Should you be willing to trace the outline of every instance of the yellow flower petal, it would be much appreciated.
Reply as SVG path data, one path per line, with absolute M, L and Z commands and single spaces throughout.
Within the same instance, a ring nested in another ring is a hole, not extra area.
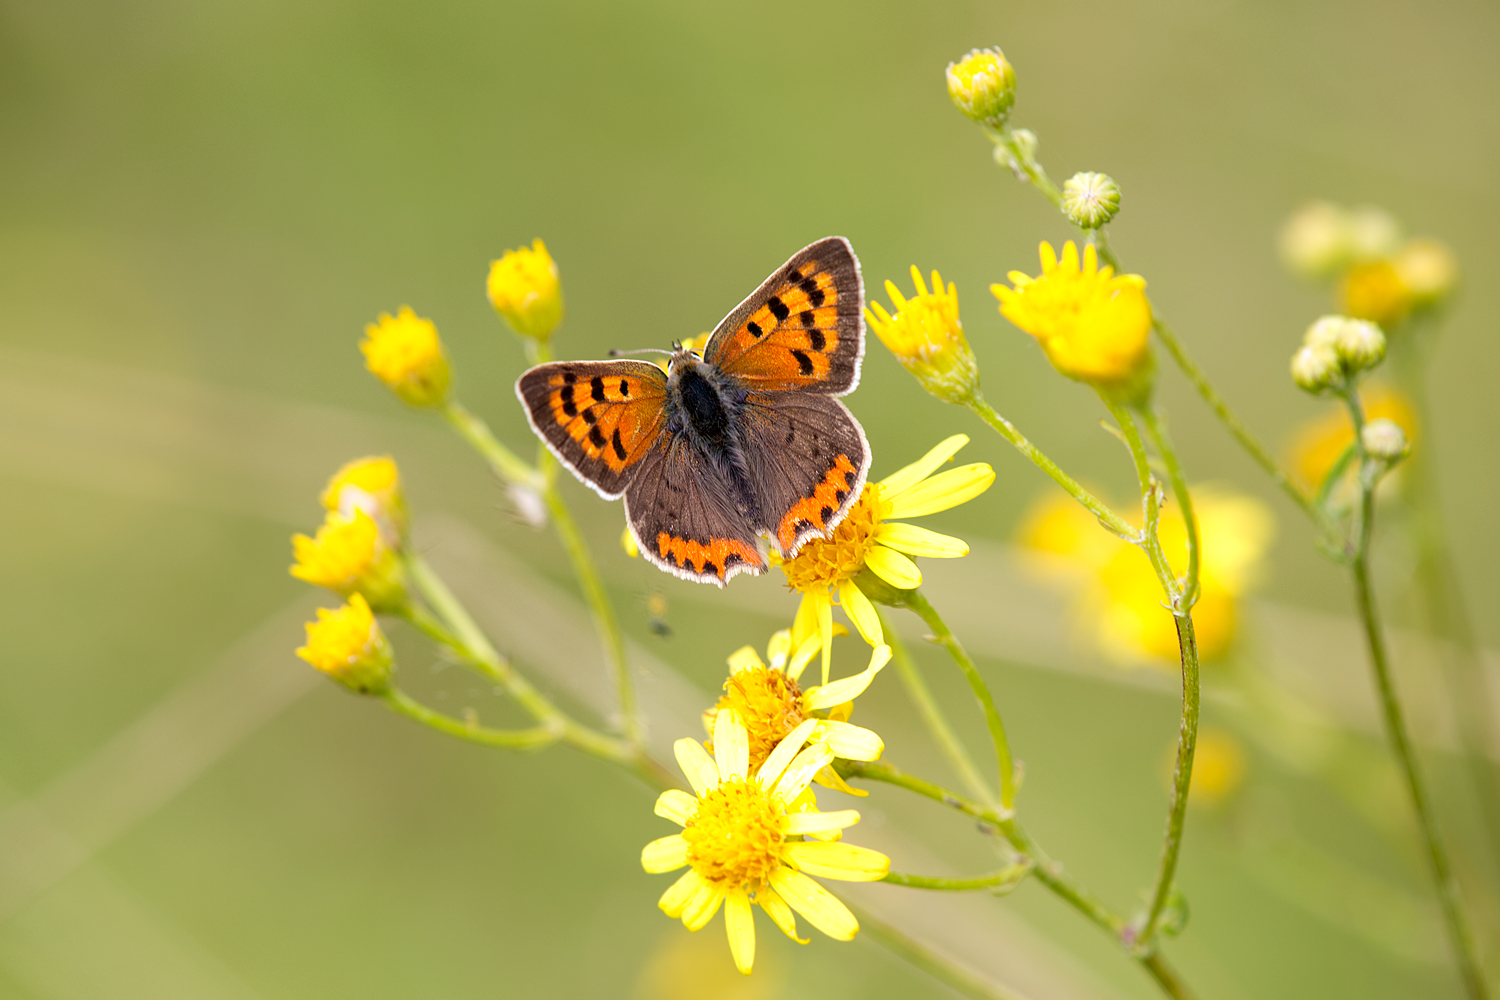
M 855 788 L 847 784 L 841 776 L 830 766 L 823 769 L 814 777 L 814 781 L 818 784 L 852 796 L 861 797 L 868 797 L 869 791 Z
M 772 669 L 784 669 L 788 656 L 791 651 L 791 630 L 783 629 L 773 634 L 767 649 L 769 664 Z
M 811 878 L 789 868 L 781 868 L 771 875 L 771 883 L 776 892 L 797 912 L 823 933 L 837 940 L 851 941 L 859 929 L 857 920 L 844 904 Z
M 658 839 L 647 844 L 642 851 L 642 866 L 647 873 L 656 874 L 673 871 L 682 867 L 688 863 L 688 842 L 679 834 Z
M 972 499 L 988 489 L 996 477 L 992 467 L 985 463 L 975 463 L 941 473 L 914 486 L 894 501 L 887 518 L 906 518 L 920 516 L 946 510 Z
M 882 545 L 877 545 L 871 549 L 866 558 L 866 566 L 874 573 L 897 589 L 910 590 L 920 586 L 922 582 L 922 575 L 920 570 L 908 557 L 893 549 Z
M 876 538 L 881 545 L 913 556 L 937 558 L 953 558 L 965 556 L 969 553 L 969 546 L 961 539 L 935 532 L 919 526 L 904 523 L 884 522 L 878 530 Z
M 757 894 L 756 901 L 787 936 L 800 944 L 807 944 L 810 940 L 801 938 L 796 934 L 795 916 L 784 900 L 773 890 L 767 887 L 760 890 Z
M 844 829 L 859 822 L 860 816 L 857 810 L 841 810 L 828 812 L 803 812 L 789 815 L 786 834 L 807 834 Z
M 681 738 L 674 743 L 674 752 L 679 765 L 695 791 L 700 796 L 720 783 L 720 777 L 717 764 L 700 742 L 690 738 Z
M 724 899 L 724 892 L 700 880 L 700 887 L 689 901 L 682 914 L 683 925 L 693 931 L 700 929 L 710 921 Z
M 715 755 L 720 781 L 743 780 L 748 773 L 749 763 L 748 733 L 745 726 L 737 719 L 732 711 L 720 711 L 716 719 L 714 737 Z
M 838 590 L 840 604 L 863 638 L 873 647 L 883 643 L 883 635 L 879 619 L 873 604 L 851 580 L 840 584 Z M 824 681 L 827 682 L 827 667 L 825 666 Z M 829 655 L 825 649 L 825 665 Z
M 811 689 L 804 696 L 804 707 L 811 712 L 832 707 L 852 700 L 864 691 L 873 680 L 875 676 L 891 659 L 892 650 L 890 646 L 882 644 L 873 649 L 869 665 L 860 674 Z
M 655 807 L 655 814 L 684 826 L 698 809 L 698 799 L 678 789 L 670 789 L 660 794 Z
M 806 719 L 784 737 L 771 752 L 756 774 L 762 786 L 768 787 L 774 784 L 782 775 L 787 767 L 801 750 L 807 739 L 820 722 L 816 719 Z
M 727 660 L 731 673 L 737 673 L 748 669 L 763 668 L 765 665 L 753 646 L 747 645 L 730 654 Z
M 883 497 L 892 498 L 924 479 L 946 462 L 971 439 L 965 434 L 956 434 L 942 441 L 919 460 L 897 471 L 880 481 Z
M 827 743 L 839 759 L 869 761 L 878 760 L 883 752 L 884 744 L 879 735 L 870 730 L 843 722 L 825 721 L 820 724 L 813 739 Z
M 674 919 L 680 918 L 688 905 L 704 885 L 703 881 L 694 870 L 689 869 L 659 898 L 658 906 L 666 915 Z
M 825 591 L 815 603 L 814 609 L 817 616 L 818 634 L 821 642 L 822 664 L 822 680 L 826 683 L 830 674 L 831 664 L 831 641 L 833 637 L 831 603 Z
M 755 952 L 755 937 L 751 902 L 744 891 L 729 893 L 725 901 L 725 921 L 731 951 L 737 967 L 742 974 L 751 975 Z
M 818 771 L 833 760 L 834 754 L 827 744 L 817 743 L 802 750 L 781 775 L 777 782 L 772 794 L 783 802 L 789 802 L 801 794 Z
M 828 843 L 812 841 L 786 843 L 783 848 L 783 857 L 806 873 L 848 881 L 876 881 L 884 878 L 889 871 L 889 858 L 877 851 L 844 843 Z

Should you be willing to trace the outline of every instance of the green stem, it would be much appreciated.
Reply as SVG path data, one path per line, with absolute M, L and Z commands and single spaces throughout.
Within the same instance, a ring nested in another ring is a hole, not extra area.
M 1374 515 L 1373 491 L 1380 474 L 1363 449 L 1359 432 L 1363 422 L 1363 411 L 1356 393 L 1344 394 L 1354 423 L 1361 460 L 1359 525 L 1351 568 L 1358 611 L 1365 637 L 1386 732 L 1412 802 L 1444 920 L 1466 992 L 1472 1000 L 1484 1000 L 1489 995 L 1479 964 L 1475 944 L 1461 905 L 1458 885 L 1451 868 L 1419 770 L 1390 668 L 1388 650 L 1381 625 L 1371 579 L 1369 561 Z
M 906 789 L 980 821 L 995 829 L 1025 858 L 1034 863 L 1032 877 L 1127 949 L 1127 953 L 1150 974 L 1167 996 L 1180 1000 L 1188 1000 L 1192 994 L 1158 953 L 1142 954 L 1131 948 L 1131 928 L 1128 922 L 1068 875 L 1062 865 L 1048 856 L 1013 816 L 1005 816 L 990 807 L 882 762 L 861 762 L 840 760 L 834 765 L 843 777 L 879 781 Z
M 1047 456 L 1038 449 L 1007 420 L 1002 416 L 976 391 L 975 395 L 965 403 L 968 407 L 1096 517 L 1105 528 L 1115 535 L 1133 543 L 1141 541 L 1139 532 L 1101 501 L 1070 477 Z
M 541 478 L 538 470 L 526 463 L 495 438 L 487 424 L 456 401 L 449 400 L 443 407 L 442 414 L 449 424 L 478 452 L 484 457 L 496 475 L 509 484 L 541 488 Z
M 969 891 L 999 887 L 1012 887 L 1020 882 L 1033 867 L 1028 863 L 1017 863 L 987 874 L 967 879 L 911 875 L 892 871 L 882 880 L 895 885 L 939 891 Z
M 981 775 L 971 756 L 956 735 L 918 670 L 907 647 L 877 608 L 886 643 L 891 646 L 893 662 L 911 700 L 915 705 L 931 736 L 970 794 L 989 805 L 997 805 L 993 791 Z
M 1150 560 L 1167 596 L 1174 608 L 1178 606 L 1180 594 L 1175 573 L 1160 546 L 1158 529 L 1161 495 L 1153 478 L 1143 442 L 1130 411 L 1101 394 L 1101 398 L 1117 422 L 1132 458 L 1142 499 L 1144 526 L 1137 543 Z
M 1001 812 L 1010 813 L 1014 807 L 1015 791 L 1015 770 L 1004 725 L 982 676 L 962 645 L 953 634 L 937 611 L 919 590 L 900 591 L 905 606 L 917 614 L 932 631 L 935 639 L 946 648 L 954 661 L 958 664 L 981 707 L 994 745 L 999 773 Z
M 1173 493 L 1180 507 L 1185 524 L 1188 549 L 1188 571 L 1183 586 L 1182 603 L 1183 609 L 1191 609 L 1196 601 L 1199 589 L 1201 550 L 1199 528 L 1190 493 L 1174 448 L 1167 434 L 1164 416 L 1155 407 L 1144 407 L 1139 411 L 1147 431 L 1165 464 Z
M 487 746 L 521 750 L 534 750 L 556 743 L 562 736 L 561 727 L 554 724 L 544 725 L 526 730 L 500 730 L 488 728 L 472 722 L 458 720 L 420 704 L 398 689 L 392 689 L 383 696 L 383 700 L 393 710 L 421 724 L 464 740 Z
M 884 921 L 877 918 L 862 908 L 849 906 L 855 914 L 863 932 L 881 945 L 961 995 L 976 1000 L 1025 1000 L 1020 996 L 993 984 Z
M 1056 208 L 1062 210 L 1063 193 L 1047 175 L 1043 167 L 1036 161 L 1034 154 L 1023 150 L 1015 138 L 1014 130 L 1007 124 L 997 131 L 989 131 L 992 140 L 1005 149 L 1014 163 L 1018 165 L 1024 174 L 1026 180 Z

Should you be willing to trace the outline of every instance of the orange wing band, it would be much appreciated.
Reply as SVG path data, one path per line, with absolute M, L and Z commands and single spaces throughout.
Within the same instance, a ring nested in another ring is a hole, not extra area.
M 724 538 L 713 538 L 706 544 L 660 532 L 656 540 L 657 551 L 662 559 L 671 561 L 679 568 L 692 572 L 717 576 L 721 580 L 725 580 L 727 571 L 736 564 L 745 564 L 760 568 L 763 564 L 757 550 L 741 541 Z
M 589 458 L 602 461 L 616 473 L 641 458 L 654 436 L 660 407 L 646 408 L 621 404 L 638 403 L 653 391 L 641 378 L 626 376 L 580 378 L 570 372 L 554 374 L 548 381 L 550 389 L 548 401 L 552 417 L 580 446 Z
M 848 456 L 842 453 L 837 456 L 835 463 L 813 490 L 812 495 L 797 502 L 782 519 L 777 530 L 777 537 L 783 552 L 790 552 L 798 537 L 812 527 L 826 528 L 833 517 L 844 505 L 858 479 L 859 469 Z

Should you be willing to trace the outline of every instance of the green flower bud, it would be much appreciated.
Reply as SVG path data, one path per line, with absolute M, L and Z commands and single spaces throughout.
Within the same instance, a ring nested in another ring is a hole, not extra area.
M 1394 465 L 1409 454 L 1410 444 L 1402 427 L 1393 421 L 1385 418 L 1377 418 L 1367 422 L 1361 432 L 1361 443 L 1364 450 L 1369 456 L 1390 465 Z
M 973 50 L 956 63 L 950 63 L 945 71 L 950 96 L 954 103 L 964 114 L 977 123 L 996 128 L 1002 127 L 1014 102 L 1016 81 L 1013 69 L 998 48 Z
M 1365 320 L 1346 319 L 1339 333 L 1335 349 L 1346 370 L 1352 373 L 1374 367 L 1384 359 L 1386 348 L 1386 337 L 1375 323 Z
M 1121 195 L 1119 187 L 1108 175 L 1095 172 L 1081 172 L 1066 180 L 1063 189 L 1063 211 L 1073 223 L 1085 229 L 1098 229 L 1110 221 L 1118 213 Z
M 1332 347 L 1320 344 L 1306 344 L 1294 356 L 1291 363 L 1292 378 L 1300 388 L 1314 394 L 1320 394 L 1339 382 L 1342 377 L 1341 365 L 1338 356 Z

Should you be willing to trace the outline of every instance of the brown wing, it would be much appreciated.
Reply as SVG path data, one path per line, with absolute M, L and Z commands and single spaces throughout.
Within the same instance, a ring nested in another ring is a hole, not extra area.
M 765 528 L 786 558 L 791 558 L 809 538 L 825 536 L 841 522 L 864 488 L 871 459 L 868 443 L 860 425 L 841 402 L 823 395 L 774 393 L 769 395 L 751 394 L 739 414 L 740 443 L 750 482 L 754 484 Z
M 864 346 L 863 295 L 859 264 L 847 239 L 830 236 L 799 251 L 721 322 L 706 345 L 703 359 L 721 371 L 738 377 L 750 390 L 811 392 L 838 396 L 857 387 Z
M 625 499 L 627 520 L 642 555 L 659 567 L 683 578 L 721 586 L 738 573 L 760 574 L 767 565 L 757 543 L 757 531 L 750 512 L 734 499 L 739 495 L 716 463 L 695 452 L 685 436 L 668 433 L 643 459 L 639 470 L 627 488 Z
M 639 361 L 621 360 L 596 362 L 553 362 L 529 369 L 518 380 L 515 388 L 533 429 L 566 467 L 606 499 L 616 499 L 623 493 L 662 432 L 667 377 L 658 366 Z

